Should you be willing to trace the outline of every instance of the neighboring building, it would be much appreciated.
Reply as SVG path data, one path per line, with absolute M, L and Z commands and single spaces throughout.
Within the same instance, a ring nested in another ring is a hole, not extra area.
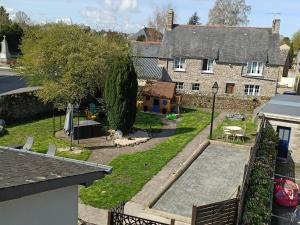
M 278 156 L 285 159 L 289 156 L 291 156 L 295 163 L 300 163 L 300 96 L 286 95 L 276 95 L 267 103 L 263 106 L 259 113 L 259 117 L 260 116 L 264 115 L 276 131 L 278 132 L 280 140 L 278 150 Z
M 283 74 L 286 67 L 287 59 L 287 55 L 280 51 L 280 40 L 279 36 L 280 20 L 274 20 L 272 28 L 241 27 L 231 26 L 215 26 L 181 25 L 173 24 L 174 13 L 171 9 L 168 14 L 167 28 L 164 34 L 157 57 L 159 66 L 165 68 L 168 80 L 176 82 L 177 86 L 177 90 L 186 93 L 195 93 L 207 95 L 211 92 L 211 88 L 216 80 L 220 87 L 218 95 L 229 96 L 235 96 L 242 98 L 249 96 L 257 96 L 270 97 L 276 94 L 277 83 Z
M 47 155 L 28 151 L 5 148 L 0 148 L 0 216 L 1 220 L 0 224 L 7 225 L 55 225 L 77 225 L 78 217 L 78 185 L 90 185 L 96 180 L 103 178 L 106 174 L 111 173 L 112 168 L 101 165 Z
M 151 42 L 161 42 L 161 41 L 163 37 L 162 33 L 161 33 L 154 28 L 152 28 L 144 27 L 144 28 L 140 30 L 136 33 L 128 37 L 129 40 L 134 41 Z
M 158 65 L 158 59 L 160 47 L 160 43 L 154 42 L 144 42 L 132 41 L 131 44 L 133 60 L 136 72 L 137 72 L 139 86 L 144 86 L 146 81 L 149 80 L 159 80 L 170 81 L 170 80 L 167 76 L 167 75 L 166 71 L 164 67 Z
M 172 82 L 147 81 L 145 85 L 142 89 L 143 106 L 142 106 L 144 111 L 149 111 L 161 113 L 165 114 L 168 113 L 176 111 L 178 109 L 178 105 L 176 105 L 180 103 L 180 96 L 176 96 L 176 84 Z

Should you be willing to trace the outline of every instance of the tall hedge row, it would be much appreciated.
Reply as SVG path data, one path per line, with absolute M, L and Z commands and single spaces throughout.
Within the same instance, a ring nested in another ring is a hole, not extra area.
M 246 202 L 244 216 L 244 223 L 251 225 L 261 225 L 267 223 L 271 220 L 271 209 L 270 205 L 272 198 L 272 178 L 275 167 L 274 161 L 276 160 L 278 138 L 277 134 L 271 126 L 266 126 L 268 127 L 262 129 L 258 148 L 257 153 L 253 167 L 250 177 L 249 184 L 246 197 Z

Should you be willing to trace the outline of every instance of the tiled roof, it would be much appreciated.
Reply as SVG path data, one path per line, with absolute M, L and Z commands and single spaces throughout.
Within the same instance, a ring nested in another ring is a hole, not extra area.
M 2 147 L 0 150 L 0 201 L 4 201 L 21 197 L 32 194 L 68 186 L 81 184 L 86 185 L 90 184 L 95 180 L 102 178 L 107 173 L 111 173 L 111 168 L 106 166 L 74 160 L 58 157 L 45 155 L 38 153 L 20 150 L 6 148 Z
M 214 59 L 222 63 L 245 63 L 252 60 L 262 61 L 274 65 L 284 65 L 285 61 L 280 54 L 279 44 L 280 46 L 279 33 L 273 33 L 271 28 L 234 27 L 220 26 L 195 26 L 177 25 L 170 31 L 165 32 L 163 40 L 161 44 L 159 57 L 164 58 L 172 58 L 176 56 L 190 58 L 209 58 Z
M 153 81 L 147 81 L 145 86 L 143 87 L 142 92 L 143 95 L 151 96 L 156 97 L 171 99 L 174 97 L 175 93 L 176 84 L 171 82 Z
M 137 41 L 138 37 L 143 36 L 145 37 L 145 41 L 149 42 L 156 41 L 161 41 L 163 37 L 163 35 L 158 31 L 154 28 L 150 28 L 146 27 L 142 29 L 141 29 L 136 33 L 130 36 L 129 35 L 129 40 Z

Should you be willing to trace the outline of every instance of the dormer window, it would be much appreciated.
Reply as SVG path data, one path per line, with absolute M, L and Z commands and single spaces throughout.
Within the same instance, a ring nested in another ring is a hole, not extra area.
M 210 59 L 203 59 L 202 70 L 203 73 L 213 73 L 213 66 L 214 60 Z
M 174 62 L 174 70 L 177 71 L 185 71 L 186 66 L 185 65 L 185 58 L 177 57 L 175 57 Z
M 254 76 L 256 75 L 261 76 L 263 71 L 263 66 L 264 66 L 263 62 L 253 61 L 252 62 L 248 62 L 247 65 L 247 74 L 250 75 L 254 75 Z

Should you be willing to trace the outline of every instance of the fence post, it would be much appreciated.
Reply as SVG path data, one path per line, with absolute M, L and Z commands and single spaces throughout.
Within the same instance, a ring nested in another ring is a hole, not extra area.
M 175 219 L 171 219 L 170 224 L 171 225 L 175 225 Z
M 193 206 L 192 211 L 192 216 L 191 225 L 196 225 L 197 210 L 197 208 L 194 204 Z
M 112 213 L 109 209 L 108 213 L 107 224 L 108 225 L 112 225 Z

